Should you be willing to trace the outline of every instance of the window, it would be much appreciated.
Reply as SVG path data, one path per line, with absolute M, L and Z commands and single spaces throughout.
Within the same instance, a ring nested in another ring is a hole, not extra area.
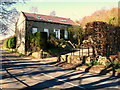
M 44 32 L 47 32 L 48 38 L 49 36 L 49 30 L 48 29 L 44 29 Z
M 60 21 L 65 22 L 66 22 L 68 21 L 64 19 L 60 19 Z
M 52 20 L 50 18 L 48 21 L 52 22 Z
M 55 35 L 56 33 L 56 38 L 60 39 L 60 29 L 54 29 Z
M 32 32 L 33 34 L 37 32 L 37 28 L 32 28 Z
M 67 39 L 68 39 L 68 31 L 66 29 L 64 33 L 64 38 Z
M 35 16 L 39 19 L 43 19 L 39 16 Z

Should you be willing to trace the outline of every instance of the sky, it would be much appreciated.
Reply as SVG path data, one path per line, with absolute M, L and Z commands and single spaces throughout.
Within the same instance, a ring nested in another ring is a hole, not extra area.
M 14 6 L 18 11 L 31 12 L 30 10 L 32 7 L 36 7 L 37 8 L 37 12 L 36 13 L 47 15 L 51 14 L 49 13 L 53 11 L 57 12 L 56 13 L 56 16 L 64 17 L 66 18 L 70 18 L 75 21 L 75 20 L 79 20 L 83 18 L 84 16 L 88 16 L 95 12 L 95 11 L 103 9 L 109 9 L 114 7 L 118 7 L 118 1 L 116 0 L 98 0 L 100 1 L 96 0 L 32 0 L 30 1 L 25 4 L 23 4 L 19 3 Z
M 21 12 L 21 11 L 30 13 L 31 11 L 30 9 L 33 7 L 37 8 L 37 12 L 35 12 L 41 14 L 45 15 L 49 15 L 50 13 L 50 12 L 54 11 L 56 12 L 56 16 L 67 18 L 69 18 L 73 20 L 73 21 L 80 20 L 85 16 L 88 16 L 95 12 L 95 11 L 104 9 L 105 10 L 110 9 L 116 7 L 118 7 L 118 1 L 120 0 L 26 0 L 26 3 L 22 4 L 24 3 L 18 3 L 13 6 L 15 8 L 20 12 Z M 15 33 L 12 32 L 12 34 L 6 36 L 0 35 L 0 40 L 9 36 Z

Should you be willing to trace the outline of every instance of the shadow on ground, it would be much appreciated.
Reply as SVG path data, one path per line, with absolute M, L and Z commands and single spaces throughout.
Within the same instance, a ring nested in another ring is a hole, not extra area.
M 44 81 L 31 86 L 29 86 L 29 83 L 25 84 L 23 79 L 22 81 L 17 78 L 17 77 L 22 76 L 28 75 L 32 76 L 41 74 L 42 73 L 47 74 L 55 72 L 56 73 L 61 71 L 65 72 L 63 71 L 68 71 L 71 69 L 62 69 L 58 68 L 60 69 L 50 70 L 44 70 L 44 68 L 39 69 L 41 70 L 34 71 L 34 69 L 29 71 L 15 73 L 13 74 L 10 73 L 9 70 L 15 70 L 20 69 L 35 68 L 41 66 L 46 65 L 46 67 L 53 67 L 48 65 L 50 63 L 44 64 L 39 64 L 41 63 L 35 64 L 34 63 L 39 61 L 32 61 L 29 59 L 20 59 L 20 57 L 15 57 L 15 59 L 13 54 L 13 56 L 9 56 L 8 54 L 7 58 L 8 58 L 12 57 L 13 62 L 9 63 L 11 62 L 4 57 L 3 58 L 2 63 L 3 63 L 2 67 L 3 65 L 3 70 L 4 70 L 8 73 L 5 75 L 3 74 L 1 79 L 14 78 L 18 81 L 26 85 L 26 87 L 21 90 L 32 89 L 45 89 L 53 87 L 57 85 L 62 85 L 66 82 L 70 82 L 71 83 L 75 81 L 79 81 L 79 82 L 78 86 L 83 87 L 86 89 L 96 89 L 109 88 L 111 87 L 120 85 L 120 81 L 117 80 L 117 77 L 107 77 L 103 79 L 97 80 L 99 81 L 91 82 L 86 84 L 82 84 L 83 81 L 84 83 L 84 79 L 86 79 L 94 77 L 100 77 L 103 75 L 98 75 L 92 74 L 87 76 L 85 75 L 89 72 L 81 72 L 73 73 L 76 72 L 72 70 L 71 72 L 63 74 L 63 75 L 53 78 L 49 80 Z M 73 89 L 79 89 L 77 90 L 81 89 L 81 90 L 84 88 L 80 88 L 76 86 L 74 86 L 70 88 L 66 88 L 66 90 Z M 79 77 L 71 78 L 69 77 L 75 76 L 77 75 L 81 75 Z M 59 81 L 58 79 L 63 79 L 63 81 Z M 112 80 L 114 80 L 114 82 L 109 82 Z M 15 83 L 13 82 L 7 82 L 10 83 Z M 2 83 L 5 84 L 7 83 Z M 20 61 L 22 62 L 19 62 Z M 105 82 L 107 83 L 104 83 Z

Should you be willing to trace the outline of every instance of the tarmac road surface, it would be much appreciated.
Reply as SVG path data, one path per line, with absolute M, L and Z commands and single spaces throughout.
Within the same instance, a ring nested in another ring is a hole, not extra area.
M 57 67 L 50 65 L 50 63 L 56 61 L 56 57 L 51 58 L 39 59 L 33 59 L 26 57 L 20 57 L 3 50 L 0 50 L 1 54 L 1 59 L 0 61 L 2 66 L 0 70 L 1 70 L 0 79 L 1 83 L 0 87 L 4 89 L 8 88 L 25 89 L 33 88 L 38 89 L 52 89 L 54 88 L 59 90 L 60 89 L 76 89 L 80 90 L 85 89 L 98 89 L 102 90 L 104 89 L 119 90 L 120 88 L 120 79 L 116 77 L 112 77 L 103 75 L 99 75 L 85 72 L 81 71 L 77 71 L 68 69 L 65 69 Z

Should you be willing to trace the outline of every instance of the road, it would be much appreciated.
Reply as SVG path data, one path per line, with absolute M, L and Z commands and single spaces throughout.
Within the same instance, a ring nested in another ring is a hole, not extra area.
M 108 89 L 108 88 L 112 90 L 114 89 L 118 90 L 120 87 L 120 83 L 119 79 L 120 78 L 101 75 L 94 74 L 81 71 L 77 71 L 68 69 L 65 69 L 57 67 L 50 65 L 50 63 L 55 61 L 56 59 L 55 57 L 51 58 L 41 59 L 33 59 L 26 57 L 20 57 L 3 50 L 0 50 L 1 54 L 1 62 L 2 66 L 0 70 L 1 75 L 0 82 L 1 80 L 1 84 L 0 87 L 4 89 L 6 88 L 17 89 L 27 89 L 31 88 L 40 89 L 52 89 L 54 88 L 59 90 L 62 89 L 66 89 L 70 90 L 75 89 L 82 90 L 87 89 L 85 90 L 92 89 Z

